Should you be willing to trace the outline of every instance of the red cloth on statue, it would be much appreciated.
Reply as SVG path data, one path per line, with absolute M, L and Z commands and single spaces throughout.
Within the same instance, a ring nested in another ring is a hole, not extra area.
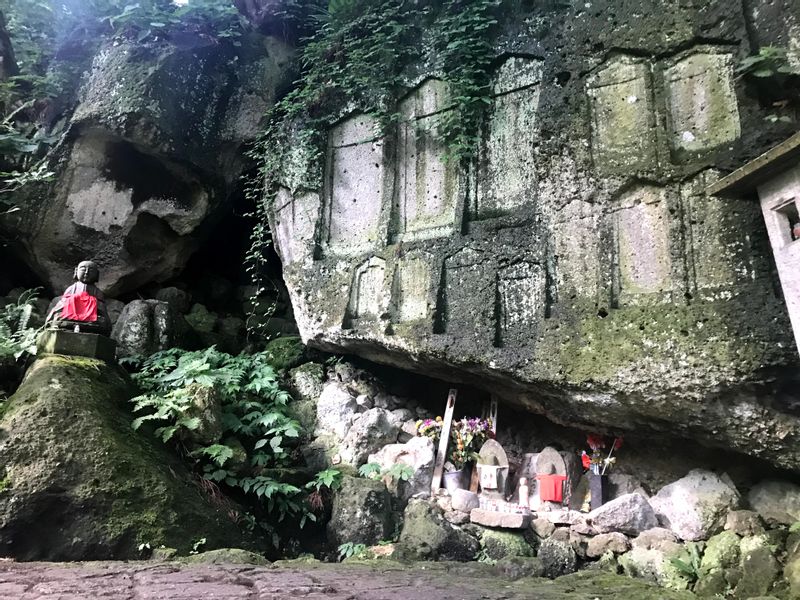
M 97 321 L 97 299 L 85 291 L 75 294 L 65 294 L 62 298 L 63 307 L 61 311 L 61 317 L 68 320 L 82 322 L 93 322 Z
M 536 478 L 539 483 L 539 495 L 541 501 L 559 502 L 563 502 L 563 483 L 566 479 L 566 475 L 548 474 L 536 475 Z

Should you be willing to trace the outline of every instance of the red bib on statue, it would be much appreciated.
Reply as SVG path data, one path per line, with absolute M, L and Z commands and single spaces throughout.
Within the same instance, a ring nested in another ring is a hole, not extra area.
M 95 322 L 97 319 L 97 299 L 84 290 L 78 294 L 62 296 L 63 307 L 61 311 L 61 318 L 68 320 L 82 322 Z
M 539 493 L 541 501 L 559 502 L 563 502 L 563 483 L 566 479 L 565 475 L 546 474 L 541 475 L 537 475 L 536 478 L 539 483 Z

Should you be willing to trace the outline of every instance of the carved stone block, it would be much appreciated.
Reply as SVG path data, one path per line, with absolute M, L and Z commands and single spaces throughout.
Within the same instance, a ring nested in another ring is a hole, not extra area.
M 647 185 L 643 185 L 632 189 L 618 199 L 613 216 L 616 241 L 616 251 L 618 274 L 619 297 L 622 304 L 637 295 L 661 293 L 672 289 L 670 244 L 670 220 L 666 197 L 666 189 Z
M 350 118 L 332 129 L 329 136 L 325 186 L 325 222 L 324 241 L 330 251 L 336 254 L 347 255 L 359 254 L 377 247 L 385 240 L 385 200 L 391 175 L 385 167 L 383 140 L 378 137 L 378 128 L 376 120 L 361 114 Z
M 446 148 L 438 129 L 441 113 L 448 109 L 450 102 L 448 85 L 441 80 L 428 79 L 400 104 L 401 121 L 398 127 L 398 146 L 397 155 L 398 175 L 394 221 L 394 228 L 399 238 L 405 240 L 424 239 L 451 234 L 458 229 L 457 216 L 459 201 L 459 182 L 456 162 L 445 160 Z
M 608 61 L 597 73 L 588 80 L 587 89 L 591 107 L 592 151 L 594 162 L 599 171 L 605 173 L 650 169 L 656 167 L 657 153 L 657 139 L 655 127 L 655 117 L 652 104 L 652 85 L 649 65 L 643 60 L 627 56 L 616 56 Z
M 741 135 L 741 128 L 736 95 L 733 83 L 734 60 L 732 54 L 711 52 L 698 52 L 676 62 L 666 69 L 664 76 L 670 142 L 674 152 L 699 152 L 712 149 L 735 140 Z
M 534 203 L 536 196 L 536 171 L 534 162 L 537 133 L 537 114 L 540 94 L 541 60 L 521 57 L 510 57 L 496 71 L 493 91 L 494 99 L 480 156 L 474 214 L 474 218 L 480 219 L 502 215 L 526 204 Z
M 280 188 L 274 202 L 274 212 L 273 235 L 277 249 L 284 265 L 290 265 L 294 262 L 313 255 L 316 229 L 320 210 L 320 199 L 319 194 L 310 192 L 293 196 L 287 188 Z

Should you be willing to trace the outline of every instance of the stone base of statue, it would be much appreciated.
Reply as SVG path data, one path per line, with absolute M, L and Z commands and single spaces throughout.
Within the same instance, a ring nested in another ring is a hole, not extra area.
M 45 330 L 39 337 L 37 341 L 37 350 L 39 354 L 57 354 L 88 357 L 105 361 L 111 363 L 115 362 L 116 348 L 116 342 L 110 338 L 102 335 L 91 333 L 79 333 L 63 330 Z

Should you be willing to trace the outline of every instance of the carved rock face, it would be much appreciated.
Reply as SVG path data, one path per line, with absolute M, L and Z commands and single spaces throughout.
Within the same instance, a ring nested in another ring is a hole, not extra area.
M 258 133 L 260 120 L 283 79 L 290 50 L 275 40 L 256 36 L 243 39 L 243 50 L 197 40 L 192 47 L 166 45 L 147 47 L 125 44 L 103 47 L 97 54 L 67 130 L 69 134 L 59 150 L 55 181 L 50 189 L 28 201 L 29 211 L 21 215 L 13 225 L 20 238 L 24 259 L 55 289 L 63 289 L 74 264 L 87 256 L 96 261 L 103 273 L 104 290 L 112 296 L 177 274 L 207 233 L 206 222 L 216 213 L 239 179 L 239 147 Z
M 320 189 L 294 191 L 288 178 L 276 199 L 271 221 L 299 328 L 308 344 L 479 386 L 506 402 L 521 405 L 568 426 L 648 436 L 682 437 L 764 459 L 800 471 L 800 450 L 788 441 L 800 436 L 795 400 L 783 400 L 765 370 L 797 369 L 791 330 L 773 272 L 763 221 L 756 202 L 705 196 L 704 189 L 726 169 L 769 147 L 759 109 L 740 91 L 732 68 L 741 57 L 724 44 L 694 44 L 695 31 L 709 30 L 734 45 L 748 38 L 741 8 L 716 0 L 704 10 L 675 2 L 667 10 L 652 0 L 634 17 L 622 0 L 603 0 L 601 11 L 543 11 L 549 30 L 498 49 L 493 91 L 477 159 L 465 167 L 446 161 L 437 128 L 442 111 L 452 110 L 447 82 L 424 75 L 400 102 L 401 124 L 381 136 L 365 115 L 347 115 L 331 130 Z M 608 55 L 609 47 L 630 49 Z

